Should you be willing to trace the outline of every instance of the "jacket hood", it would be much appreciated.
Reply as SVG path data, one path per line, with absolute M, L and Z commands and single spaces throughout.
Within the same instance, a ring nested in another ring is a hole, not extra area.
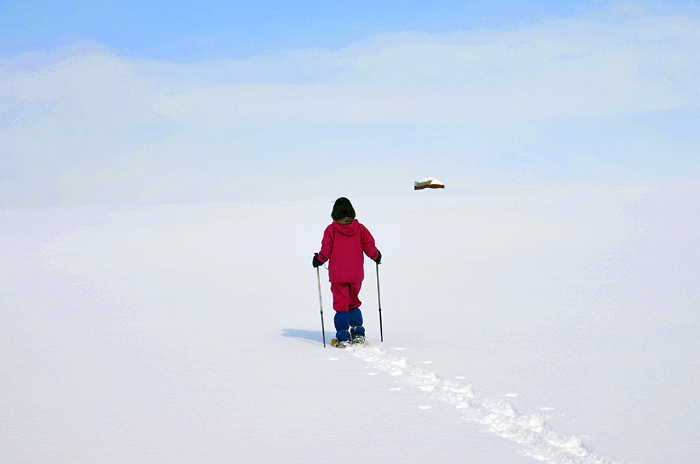
M 333 222 L 334 229 L 339 233 L 346 236 L 353 236 L 357 231 L 357 221 L 349 218 L 345 218 L 338 221 Z M 352 221 L 348 223 L 343 223 L 347 220 Z

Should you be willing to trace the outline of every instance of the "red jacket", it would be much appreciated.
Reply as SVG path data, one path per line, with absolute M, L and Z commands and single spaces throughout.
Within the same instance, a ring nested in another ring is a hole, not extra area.
M 379 253 L 373 237 L 367 228 L 355 219 L 349 224 L 344 224 L 337 222 L 333 222 L 325 229 L 318 258 L 321 264 L 329 260 L 329 282 L 362 282 L 364 278 L 364 253 L 373 260 L 377 259 Z

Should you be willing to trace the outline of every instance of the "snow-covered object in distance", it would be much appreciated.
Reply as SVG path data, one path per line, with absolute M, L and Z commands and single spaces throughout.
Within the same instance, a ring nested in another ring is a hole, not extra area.
M 444 184 L 438 180 L 434 178 L 428 177 L 414 183 L 414 190 L 418 190 L 428 188 L 445 188 Z

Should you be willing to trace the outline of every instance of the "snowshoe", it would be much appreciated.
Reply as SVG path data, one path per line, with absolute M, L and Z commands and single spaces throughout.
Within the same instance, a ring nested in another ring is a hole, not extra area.
M 357 337 L 353 337 L 351 342 L 353 346 L 354 345 L 364 344 L 366 339 L 365 340 L 365 336 L 355 336 Z

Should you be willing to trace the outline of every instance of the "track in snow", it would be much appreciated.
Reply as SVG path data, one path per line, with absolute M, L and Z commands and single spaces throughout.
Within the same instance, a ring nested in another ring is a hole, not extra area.
M 522 453 L 537 460 L 558 464 L 623 464 L 623 462 L 599 455 L 586 448 L 580 437 L 562 435 L 551 428 L 540 414 L 523 414 L 515 410 L 512 405 L 504 401 L 492 401 L 475 392 L 470 385 L 464 385 L 457 382 L 443 380 L 433 372 L 428 372 L 409 363 L 406 358 L 397 356 L 384 349 L 368 344 L 362 347 L 354 347 L 346 351 L 371 364 L 374 368 L 387 372 L 402 382 L 416 387 L 425 392 L 430 394 L 432 398 L 451 405 L 460 410 L 464 419 L 478 422 L 501 437 L 514 441 L 520 445 Z

